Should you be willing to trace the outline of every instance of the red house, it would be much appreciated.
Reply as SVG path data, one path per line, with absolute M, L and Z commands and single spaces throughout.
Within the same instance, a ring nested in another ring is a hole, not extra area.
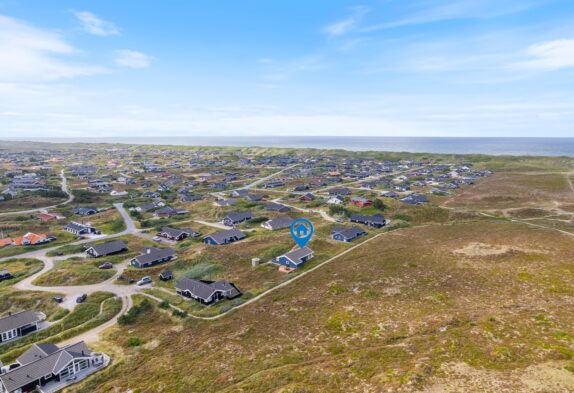
M 352 197 L 350 200 L 351 203 L 357 206 L 362 208 L 365 207 L 372 205 L 372 201 L 371 200 L 360 197 Z

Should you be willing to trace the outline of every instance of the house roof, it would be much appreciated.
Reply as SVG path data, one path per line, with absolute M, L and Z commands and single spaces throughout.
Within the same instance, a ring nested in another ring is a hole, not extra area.
M 228 206 L 236 204 L 237 201 L 234 199 L 221 199 L 214 202 L 220 206 Z
M 364 203 L 362 204 L 371 202 L 370 200 L 362 197 L 352 197 L 351 200 L 351 202 Z
M 302 263 L 302 259 L 313 254 L 313 252 L 309 247 L 306 247 L 302 248 L 298 248 L 284 255 L 286 258 L 290 260 L 296 264 L 298 264 Z
M 237 222 L 247 220 L 247 219 L 251 219 L 253 215 L 250 211 L 244 211 L 240 212 L 229 212 L 226 216 L 225 218 L 230 220 L 233 222 Z
M 175 250 L 171 248 L 166 248 L 164 249 L 152 247 L 149 247 L 143 250 L 145 251 L 140 255 L 133 259 L 142 264 L 151 263 L 171 256 L 175 256 Z
M 176 288 L 182 291 L 188 291 L 201 299 L 207 301 L 216 291 L 231 291 L 229 298 L 234 297 L 240 294 L 240 291 L 231 283 L 227 281 L 207 282 L 188 278 L 184 278 L 176 284 Z
M 264 198 L 260 195 L 254 194 L 248 194 L 244 196 L 245 199 L 251 201 L 260 201 Z
M 45 240 L 49 237 L 47 234 L 42 234 L 28 233 L 20 237 L 16 238 L 13 239 L 13 244 L 17 245 L 17 246 L 25 244 L 35 245 Z
M 0 247 L 8 246 L 9 245 L 13 244 L 13 239 L 9 237 L 8 238 L 4 238 L 0 239 Z
M 89 246 L 88 249 L 93 249 L 96 254 L 102 255 L 106 255 L 118 252 L 128 248 L 123 241 L 119 240 L 115 240 L 102 244 Z
M 168 227 L 163 227 L 160 232 L 160 233 L 164 233 L 171 237 L 177 238 L 183 234 L 191 235 L 191 231 L 189 230 L 185 230 Z
M 351 226 L 353 227 L 337 227 L 333 228 L 332 233 L 333 234 L 341 234 L 343 237 L 348 238 L 354 238 L 361 235 L 366 234 L 366 230 L 365 232 L 362 228 L 355 226 Z
M 247 189 L 240 189 L 233 191 L 232 194 L 239 196 L 244 196 L 249 194 L 249 190 Z
M 334 188 L 329 190 L 329 194 L 332 195 L 347 195 L 351 194 L 351 190 L 347 188 L 343 187 L 339 187 L 341 188 Z
M 291 208 L 287 206 L 278 203 L 272 202 L 270 202 L 265 205 L 266 210 L 271 211 L 287 211 L 291 210 Z
M 371 216 L 354 214 L 350 218 L 351 221 L 355 221 L 369 223 L 377 223 L 384 224 L 386 220 L 385 221 L 385 217 L 381 214 L 376 214 Z
M 218 243 L 222 243 L 227 239 L 234 237 L 241 239 L 245 238 L 247 236 L 241 230 L 235 229 L 229 229 L 231 230 L 227 230 L 219 232 L 214 233 L 207 236 L 204 238 L 208 238 L 210 237 Z
M 58 218 L 58 216 L 54 214 L 48 213 L 40 213 L 36 218 L 43 221 L 54 220 Z
M 68 228 L 76 231 L 80 231 L 86 229 L 93 228 L 90 226 L 75 222 L 71 222 L 67 224 L 65 228 Z
M 419 204 L 428 202 L 428 198 L 425 195 L 421 194 L 411 194 L 406 197 L 401 199 L 401 202 L 409 204 Z
M 72 360 L 76 358 L 81 358 L 90 357 L 92 353 L 83 341 L 60 349 L 54 345 L 49 346 L 43 345 L 34 345 L 17 360 L 23 365 L 4 374 L 0 375 L 0 380 L 9 392 L 13 391 L 32 383 L 45 376 L 53 374 L 58 374 Z M 51 351 L 49 354 L 45 350 Z
M 293 221 L 292 217 L 286 216 L 280 216 L 276 218 L 268 221 L 267 224 L 268 225 L 273 229 L 277 229 L 286 228 L 290 226 Z
M 97 208 L 95 207 L 78 207 L 73 209 L 73 210 L 75 213 L 79 213 L 93 211 L 97 211 Z
M 23 311 L 18 313 L 17 313 L 0 318 L 0 333 L 8 331 L 22 327 L 35 322 L 40 321 L 40 317 L 35 312 L 31 311 Z

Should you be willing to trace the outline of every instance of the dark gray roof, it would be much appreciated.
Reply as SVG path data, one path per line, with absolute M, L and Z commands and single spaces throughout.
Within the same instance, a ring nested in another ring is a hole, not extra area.
M 338 233 L 342 235 L 346 238 L 354 238 L 361 235 L 366 234 L 366 230 L 365 232 L 362 228 L 355 226 L 351 226 L 353 227 L 337 227 L 333 228 L 332 233 L 334 234 Z
M 253 215 L 250 211 L 241 211 L 239 212 L 229 212 L 226 216 L 225 218 L 230 220 L 233 222 L 238 222 L 250 219 L 254 216 Z
M 350 218 L 351 221 L 365 222 L 376 223 L 384 224 L 386 221 L 383 215 L 379 214 L 376 214 L 371 216 L 354 214 Z
M 175 250 L 171 248 L 166 248 L 164 249 L 152 247 L 147 247 L 142 254 L 133 259 L 142 264 L 151 263 L 165 258 L 171 256 L 175 256 Z
M 107 255 L 119 252 L 127 248 L 126 244 L 120 240 L 115 240 L 103 244 L 95 245 L 88 247 L 88 249 L 92 248 L 98 255 Z
M 206 301 L 217 291 L 232 291 L 228 297 L 232 298 L 240 294 L 240 291 L 231 283 L 227 281 L 219 281 L 211 283 L 188 278 L 184 278 L 176 284 L 176 288 L 182 291 L 188 291 L 194 295 Z
M 286 216 L 280 216 L 276 218 L 268 221 L 267 223 L 273 230 L 278 229 L 286 228 L 290 226 L 293 221 L 292 217 Z
M 49 343 L 42 343 L 38 344 L 35 344 L 32 346 L 17 359 L 17 362 L 22 365 L 27 364 L 46 357 L 59 350 L 59 349 L 55 344 Z
M 260 201 L 264 198 L 260 195 L 254 194 L 248 194 L 244 196 L 245 199 L 251 201 Z
M 329 194 L 332 195 L 349 195 L 351 194 L 351 190 L 347 188 L 343 187 L 339 187 L 341 188 L 334 188 L 329 190 Z
M 309 247 L 305 247 L 303 248 L 299 248 L 284 255 L 287 258 L 292 261 L 296 263 L 301 263 L 301 260 L 306 257 L 313 254 L 313 252 Z
M 0 380 L 9 392 L 13 391 L 32 383 L 45 376 L 53 374 L 58 374 L 69 362 L 75 358 L 91 356 L 91 351 L 83 341 L 60 349 L 55 346 L 51 346 L 52 353 L 43 352 L 49 347 L 43 345 L 43 348 L 38 345 L 34 345 L 17 360 L 23 365 L 15 369 L 4 374 L 0 375 Z M 32 360 L 26 363 L 19 360 Z
M 75 231 L 80 231 L 89 228 L 93 228 L 90 226 L 75 222 L 71 222 L 67 224 L 65 228 L 67 228 L 71 229 Z
M 266 204 L 265 209 L 271 211 L 287 211 L 291 210 L 291 208 L 287 206 L 278 203 L 270 202 Z
M 192 234 L 192 231 L 183 229 L 179 229 L 168 227 L 163 227 L 160 232 L 160 233 L 164 233 L 171 237 L 177 238 L 183 234 L 187 234 L 188 236 Z
M 31 311 L 25 311 L 6 316 L 0 318 L 0 333 L 8 331 L 22 327 L 40 320 L 39 316 L 35 312 Z
M 214 289 L 222 291 L 229 292 L 229 293 L 228 297 L 231 298 L 235 297 L 241 294 L 241 293 L 236 286 L 232 283 L 228 281 L 217 281 L 210 284 Z
M 86 212 L 93 211 L 97 212 L 98 209 L 95 207 L 77 207 L 73 209 L 73 212 L 77 214 L 85 213 Z
M 244 234 L 241 230 L 235 229 L 231 229 L 229 230 L 223 231 L 211 234 L 205 237 L 210 237 L 214 239 L 217 243 L 222 243 L 227 239 L 234 237 L 237 237 L 238 239 L 242 239 L 246 237 L 245 232 Z
M 176 288 L 182 291 L 189 291 L 194 295 L 202 299 L 207 301 L 215 292 L 215 288 L 208 284 L 204 282 L 194 279 L 184 278 L 176 284 Z
M 420 204 L 428 202 L 428 197 L 427 199 L 426 195 L 420 194 L 411 194 L 406 197 L 401 199 L 401 202 L 408 204 Z

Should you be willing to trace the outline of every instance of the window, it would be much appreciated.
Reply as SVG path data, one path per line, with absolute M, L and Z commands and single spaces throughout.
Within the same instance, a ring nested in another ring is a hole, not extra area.
M 2 333 L 2 341 L 7 341 L 12 339 L 16 337 L 17 335 L 17 331 L 18 330 L 15 329 Z

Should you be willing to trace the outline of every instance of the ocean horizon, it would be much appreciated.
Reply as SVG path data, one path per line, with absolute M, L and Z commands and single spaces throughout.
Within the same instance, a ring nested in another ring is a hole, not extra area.
M 506 137 L 412 137 L 322 136 L 318 137 L 296 136 L 277 136 L 269 137 L 249 136 L 239 137 L 217 136 L 210 137 L 200 136 L 166 136 L 162 137 L 63 137 L 59 138 L 39 137 L 0 137 L 0 143 L 4 141 L 11 142 L 17 141 L 57 143 L 91 143 L 156 145 L 209 146 L 297 148 L 340 149 L 354 151 L 377 151 L 427 153 L 505 155 L 532 156 L 574 156 L 574 138 L 538 138 Z

